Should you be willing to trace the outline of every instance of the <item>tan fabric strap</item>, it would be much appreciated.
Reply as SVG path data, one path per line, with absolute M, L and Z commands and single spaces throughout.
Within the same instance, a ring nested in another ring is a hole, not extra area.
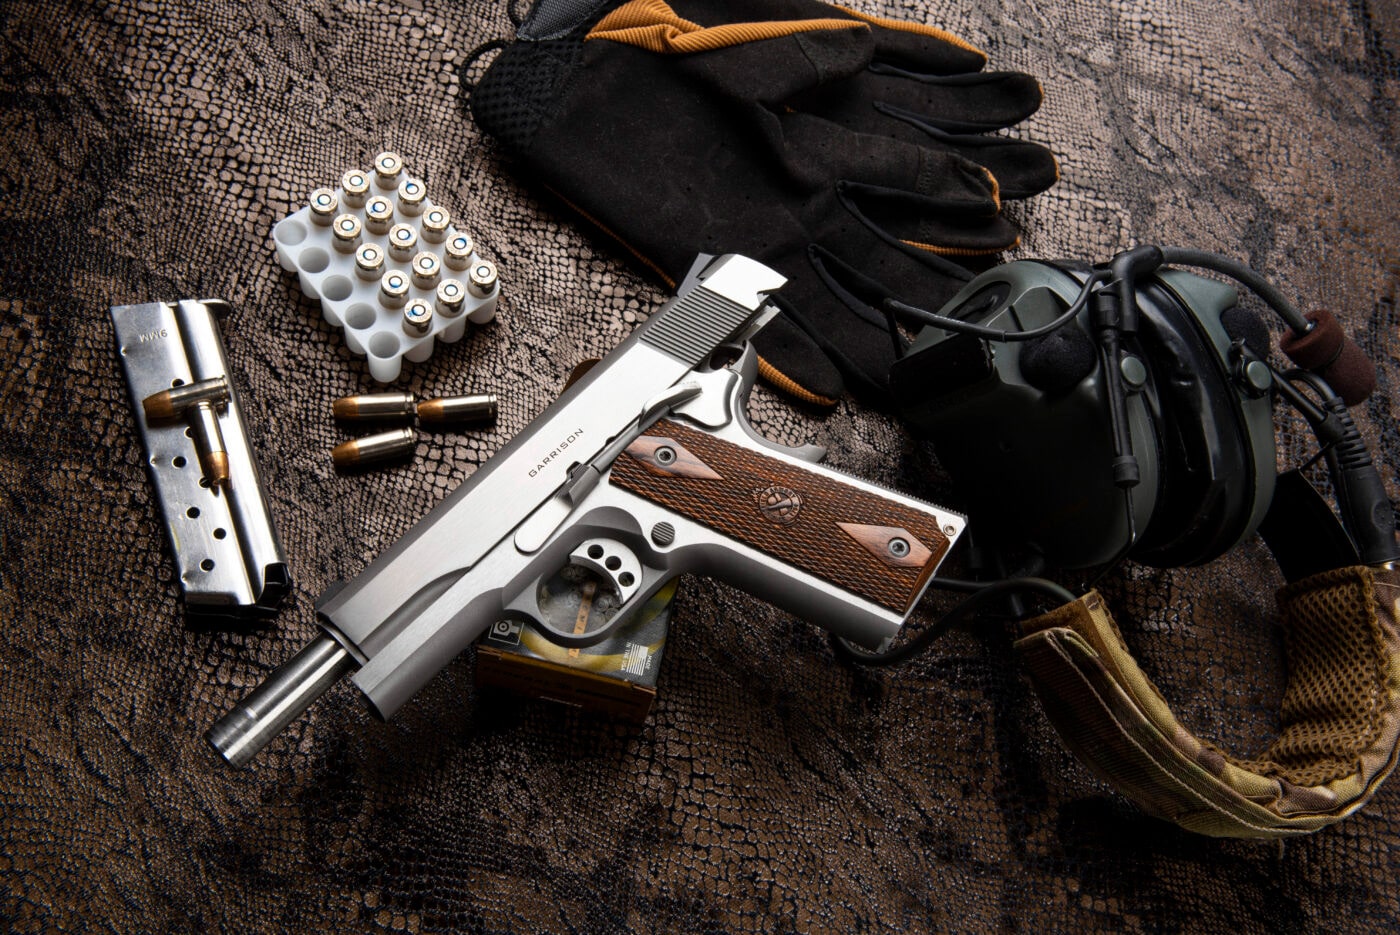
M 1289 678 L 1282 703 L 1280 736 L 1259 759 L 1234 757 L 1187 731 L 1133 659 L 1098 592 L 1024 623 L 1016 648 L 1048 716 L 1070 750 L 1100 776 L 1147 811 L 1193 831 L 1214 836 L 1262 838 L 1305 834 L 1337 821 L 1363 805 L 1394 766 L 1400 728 L 1400 572 L 1359 566 L 1328 571 L 1288 586 L 1278 593 Z

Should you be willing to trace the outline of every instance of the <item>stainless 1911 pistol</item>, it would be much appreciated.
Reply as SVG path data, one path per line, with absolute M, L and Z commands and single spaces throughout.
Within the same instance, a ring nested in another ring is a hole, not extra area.
M 776 272 L 745 256 L 700 257 L 675 296 L 352 581 L 329 588 L 316 605 L 323 632 L 210 729 L 206 738 L 230 764 L 242 765 L 348 670 L 376 713 L 389 718 L 436 673 L 499 619 L 524 616 L 562 646 L 586 645 L 607 636 L 675 575 L 694 572 L 728 582 L 862 646 L 879 648 L 896 635 L 964 525 L 964 517 L 818 465 L 823 448 L 781 446 L 759 437 L 745 419 L 745 404 L 757 371 L 757 355 L 747 340 L 777 313 L 766 298 L 786 281 Z M 604 623 L 575 633 L 575 612 L 552 609 L 543 583 L 567 567 L 593 574 L 613 606 Z

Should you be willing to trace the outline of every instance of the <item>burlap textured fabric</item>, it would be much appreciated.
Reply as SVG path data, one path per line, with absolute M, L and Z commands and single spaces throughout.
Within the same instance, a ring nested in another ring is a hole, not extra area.
M 1313 836 L 1272 844 L 1204 839 L 1145 816 L 1100 784 L 1061 748 L 1011 659 L 1012 628 L 995 623 L 949 636 L 928 655 L 893 672 L 854 672 L 837 663 L 819 631 L 715 582 L 684 579 L 653 716 L 641 729 L 475 693 L 466 655 L 388 725 L 376 723 L 343 684 L 242 773 L 221 766 L 199 738 L 208 725 L 314 633 L 311 602 L 331 580 L 354 574 L 543 407 L 579 359 L 607 352 L 663 295 L 514 174 L 464 114 L 468 49 L 512 32 L 505 3 L 219 3 L 0 6 L 0 402 L 0 924 L 13 931 L 496 931 L 544 932 L 1031 931 L 1390 931 L 1400 922 L 1400 786 L 1392 782 L 1360 813 Z M 1396 431 L 1400 12 L 1393 3 L 857 3 L 860 10 L 941 24 L 989 51 L 994 64 L 1040 76 L 1047 104 L 1021 131 L 1056 150 L 1063 181 L 1014 212 L 1026 231 L 1020 255 L 1101 258 L 1134 242 L 1215 248 L 1248 260 L 1306 303 L 1330 306 L 1381 365 L 1378 393 L 1355 413 L 1399 495 L 1400 434 Z M 272 254 L 270 227 L 316 188 L 387 147 L 399 151 L 502 269 L 500 320 L 406 371 L 397 386 L 423 395 L 491 389 L 503 396 L 497 427 L 423 441 L 411 466 L 347 478 L 332 471 L 330 400 L 374 384 Z M 219 295 L 236 308 L 223 333 L 297 588 L 273 627 L 243 634 L 187 628 L 112 342 L 109 305 Z M 1226 559 L 1190 572 L 1127 567 L 1100 585 L 1143 668 L 1191 732 L 1245 757 L 1268 749 L 1284 681 L 1272 595 L 1281 582 L 1261 544 L 1251 542 Z M 820 419 L 759 390 L 752 417 L 774 439 L 828 445 L 832 465 L 957 507 L 929 452 L 892 421 L 850 404 Z M 1281 461 L 1294 464 L 1309 446 L 1300 422 L 1285 417 Z M 940 607 L 929 599 L 913 622 L 924 626 Z

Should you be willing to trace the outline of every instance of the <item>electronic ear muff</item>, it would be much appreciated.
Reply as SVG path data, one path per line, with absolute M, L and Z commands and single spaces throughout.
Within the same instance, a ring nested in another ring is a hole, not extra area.
M 1129 547 L 1133 558 L 1159 567 L 1202 563 L 1222 554 L 1257 528 L 1271 500 L 1275 473 L 1273 429 L 1266 374 L 1262 389 L 1230 361 L 1232 343 L 1221 317 L 1235 306 L 1235 291 L 1224 284 L 1170 269 L 1139 285 L 1130 331 L 1120 337 L 1115 361 L 1104 363 L 1095 332 L 1094 292 L 1082 311 L 1053 330 L 1022 341 L 999 341 L 928 327 L 892 372 L 891 387 L 906 420 L 930 435 L 941 463 L 972 501 L 971 516 L 983 539 L 1041 554 L 1052 566 L 1075 569 L 1109 562 Z M 943 316 L 1007 332 L 1030 333 L 1062 318 L 1093 279 L 1093 270 L 1035 262 L 1002 265 L 978 277 L 947 306 Z M 1122 388 L 1119 430 L 1109 409 L 1114 382 Z
M 1069 748 L 1093 770 L 1148 811 L 1196 831 L 1219 836 L 1268 837 L 1311 832 L 1359 808 L 1394 766 L 1400 729 L 1400 583 L 1393 507 L 1345 406 L 1370 394 L 1375 371 L 1326 312 L 1303 317 L 1270 285 L 1247 267 L 1205 252 L 1140 246 L 1097 266 L 1017 261 L 978 275 L 936 315 L 888 300 L 886 309 L 926 321 L 926 328 L 891 372 L 890 389 L 906 421 L 929 436 L 938 458 L 970 501 L 970 525 L 986 544 L 1069 570 L 1130 558 L 1160 567 L 1206 563 L 1261 530 L 1289 582 L 1279 595 L 1289 676 L 1277 742 L 1260 759 L 1239 758 L 1189 734 L 1132 658 L 1101 597 L 1095 591 L 1023 623 L 1017 650 L 1048 716 Z M 1340 522 L 1296 471 L 1276 477 L 1272 407 L 1275 396 L 1297 407 L 1318 435 L 1339 500 Z M 1281 346 L 1303 369 L 1280 372 L 1269 363 L 1268 327 L 1238 306 L 1235 288 L 1170 266 L 1174 262 L 1224 273 L 1254 290 L 1289 326 Z

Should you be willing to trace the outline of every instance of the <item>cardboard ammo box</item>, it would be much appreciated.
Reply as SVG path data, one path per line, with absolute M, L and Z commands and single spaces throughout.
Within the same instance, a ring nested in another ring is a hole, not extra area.
M 677 582 L 668 582 L 638 613 L 636 619 L 599 643 L 571 650 L 551 642 L 530 621 L 508 620 L 496 622 L 478 642 L 475 671 L 477 687 L 505 689 L 532 698 L 540 698 L 637 722 L 645 720 L 655 696 L 659 668 L 671 616 L 671 604 Z

